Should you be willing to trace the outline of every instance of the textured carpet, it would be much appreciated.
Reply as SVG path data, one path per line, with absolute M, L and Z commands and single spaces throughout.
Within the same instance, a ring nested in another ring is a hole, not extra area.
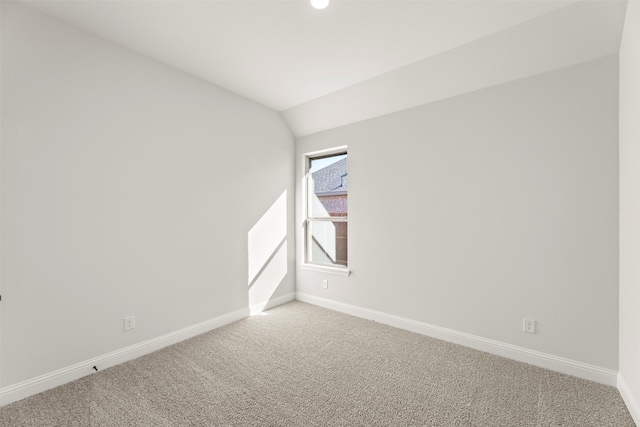
M 0 426 L 582 426 L 635 426 L 616 388 L 579 379 L 427 337 L 298 302 L 292 302 L 257 316 L 245 319 L 118 366 L 94 374 L 60 387 L 0 408 Z

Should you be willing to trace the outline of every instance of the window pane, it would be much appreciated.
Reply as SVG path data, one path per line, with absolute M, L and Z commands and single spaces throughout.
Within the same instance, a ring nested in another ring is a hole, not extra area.
M 308 262 L 345 266 L 347 265 L 347 246 L 348 226 L 347 222 L 337 221 L 316 221 L 310 220 L 307 225 L 308 245 Z
M 318 218 L 339 216 L 343 217 L 347 217 L 347 188 L 348 184 L 347 163 L 347 154 L 340 155 L 317 159 L 311 159 L 310 164 L 310 175 L 308 193 L 310 196 L 308 209 L 310 217 Z

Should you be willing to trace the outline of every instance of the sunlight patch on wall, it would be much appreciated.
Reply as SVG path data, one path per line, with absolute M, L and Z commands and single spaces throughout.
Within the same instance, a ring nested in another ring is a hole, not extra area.
M 248 282 L 249 306 L 251 315 L 258 314 L 264 309 L 273 294 L 287 273 L 287 192 L 285 191 L 251 229 L 248 233 Z

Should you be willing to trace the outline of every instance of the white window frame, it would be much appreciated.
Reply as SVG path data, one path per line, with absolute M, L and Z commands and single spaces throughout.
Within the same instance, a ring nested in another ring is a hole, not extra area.
M 303 206 L 302 208 L 304 220 L 303 225 L 303 260 L 302 267 L 309 270 L 341 275 L 345 276 L 349 276 L 351 272 L 349 269 L 347 260 L 347 266 L 333 265 L 309 261 L 310 243 L 310 239 L 308 233 L 308 224 L 312 221 L 344 222 L 348 223 L 348 211 L 346 217 L 313 217 L 309 215 L 311 210 L 310 185 L 311 177 L 310 164 L 312 159 L 327 157 L 343 154 L 348 154 L 347 145 L 326 150 L 317 151 L 304 154 L 304 174 L 302 194 Z

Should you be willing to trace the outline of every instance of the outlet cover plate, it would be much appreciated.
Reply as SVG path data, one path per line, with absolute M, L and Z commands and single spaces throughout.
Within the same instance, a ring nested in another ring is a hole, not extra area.
M 124 318 L 124 329 L 125 331 L 134 329 L 135 327 L 135 316 L 129 316 Z
M 535 324 L 535 320 L 531 319 L 524 318 L 523 321 L 523 331 L 529 333 L 535 334 Z

